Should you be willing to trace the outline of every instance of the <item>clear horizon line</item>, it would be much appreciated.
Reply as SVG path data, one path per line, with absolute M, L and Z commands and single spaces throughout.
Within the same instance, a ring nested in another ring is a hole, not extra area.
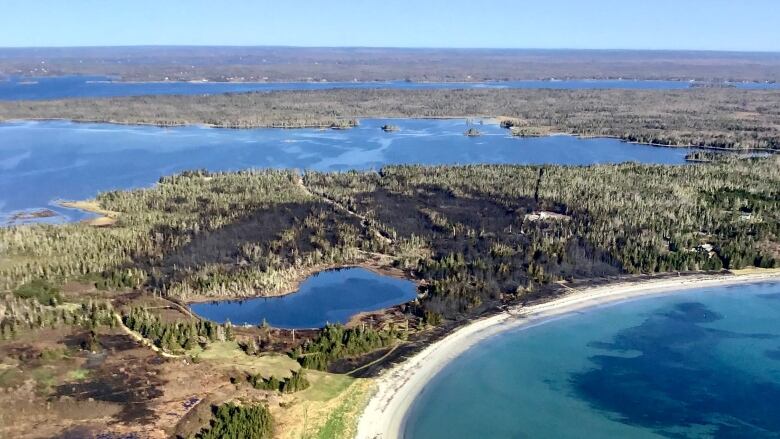
M 255 45 L 235 44 L 125 44 L 121 45 L 90 45 L 36 46 L 0 46 L 0 50 L 68 49 L 99 49 L 122 48 L 245 48 L 276 48 L 299 49 L 369 49 L 392 50 L 440 50 L 444 51 L 471 50 L 477 51 L 482 50 L 537 51 L 569 51 L 620 52 L 699 52 L 722 53 L 735 53 L 780 54 L 780 50 L 740 49 L 666 48 L 610 48 L 540 47 L 490 47 L 486 46 L 474 47 L 434 46 L 364 46 L 360 45 L 350 46 L 306 45 L 267 45 L 259 44 Z

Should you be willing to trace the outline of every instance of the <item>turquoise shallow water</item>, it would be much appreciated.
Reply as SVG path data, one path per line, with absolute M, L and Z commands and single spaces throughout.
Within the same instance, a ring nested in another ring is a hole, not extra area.
M 776 438 L 780 435 L 780 283 L 758 284 L 701 289 L 596 308 L 552 320 L 538 326 L 509 331 L 482 342 L 448 365 L 426 388 L 411 408 L 404 431 L 405 438 Z

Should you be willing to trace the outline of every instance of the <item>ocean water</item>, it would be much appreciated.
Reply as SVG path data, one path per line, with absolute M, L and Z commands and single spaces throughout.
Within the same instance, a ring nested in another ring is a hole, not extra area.
M 0 81 L 0 100 L 30 100 L 151 95 L 197 95 L 248 92 L 263 92 L 289 90 L 362 89 L 459 89 L 486 88 L 555 89 L 688 89 L 691 83 L 683 81 L 643 80 L 544 80 L 465 82 L 412 82 L 400 81 L 378 82 L 287 82 L 275 83 L 183 82 L 127 82 L 115 81 L 108 77 L 100 76 L 60 76 L 58 77 L 11 77 Z M 734 87 L 749 89 L 773 89 L 780 88 L 780 84 L 768 83 L 733 83 Z
M 535 138 L 516 138 L 495 124 L 450 120 L 405 119 L 399 120 L 365 119 L 356 129 L 344 130 L 295 129 L 218 129 L 196 126 L 169 128 L 49 121 L 43 122 L 23 121 L 0 124 L 0 224 L 7 223 L 14 212 L 47 208 L 60 214 L 53 221 L 77 220 L 85 217 L 83 213 L 58 207 L 54 202 L 59 199 L 74 200 L 91 198 L 103 191 L 151 186 L 162 176 L 190 169 L 205 168 L 214 171 L 253 168 L 288 168 L 319 171 L 374 170 L 393 164 L 421 164 L 425 165 L 487 163 L 537 164 L 550 163 L 577 165 L 631 161 L 647 163 L 680 164 L 690 149 L 674 149 L 624 143 L 614 139 L 581 139 L 569 136 L 554 136 Z M 484 136 L 471 138 L 463 135 L 465 130 L 476 125 Z M 392 123 L 400 127 L 399 132 L 385 133 L 379 128 L 386 123 Z
M 328 323 L 347 323 L 350 318 L 359 313 L 387 308 L 414 300 L 417 296 L 416 285 L 411 281 L 378 274 L 362 268 L 347 268 L 324 271 L 313 275 L 304 281 L 296 292 L 284 296 L 268 298 L 254 298 L 238 301 L 224 301 L 195 303 L 190 305 L 191 310 L 199 316 L 216 322 L 223 323 L 228 320 L 235 324 L 260 324 L 264 321 L 274 327 L 292 329 L 306 329 L 323 327 Z
M 449 364 L 425 389 L 413 405 L 405 425 L 404 438 L 557 438 L 756 438 L 780 438 L 780 283 L 754 284 L 693 290 L 671 295 L 646 298 L 587 310 L 558 318 L 533 327 L 512 330 L 485 340 Z

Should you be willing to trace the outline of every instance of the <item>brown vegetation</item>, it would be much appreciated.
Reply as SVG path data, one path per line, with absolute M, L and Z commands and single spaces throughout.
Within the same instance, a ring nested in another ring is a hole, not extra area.
M 18 226 L 0 229 L 0 244 L 8 257 L 0 266 L 3 294 L 0 298 L 0 403 L 25 408 L 12 419 L 0 413 L 0 436 L 25 437 L 34 431 L 43 436 L 83 437 L 134 433 L 148 437 L 194 434 L 209 422 L 210 406 L 238 400 L 248 405 L 268 404 L 279 435 L 330 430 L 330 413 L 360 410 L 346 403 L 356 386 L 349 377 L 311 370 L 305 373 L 312 386 L 291 395 L 253 387 L 246 376 L 283 379 L 299 369 L 294 359 L 269 353 L 290 350 L 304 365 L 368 377 L 475 316 L 501 309 L 506 304 L 531 303 L 560 293 L 565 287 L 631 273 L 691 272 L 779 265 L 780 210 L 778 156 L 761 159 L 725 159 L 702 165 L 664 166 L 630 164 L 582 167 L 481 165 L 461 167 L 390 166 L 380 172 L 312 173 L 302 176 L 285 170 L 211 174 L 197 171 L 164 178 L 154 188 L 100 194 L 96 203 L 104 210 L 122 213 L 112 226 L 97 228 L 84 224 Z M 351 330 L 333 326 L 325 331 L 284 331 L 263 326 L 235 328 L 235 337 L 194 338 L 171 356 L 147 348 L 117 323 L 114 315 L 141 307 L 155 315 L 153 327 L 176 321 L 198 326 L 194 317 L 170 299 L 206 295 L 217 297 L 278 291 L 321 264 L 346 265 L 378 255 L 421 281 L 421 299 L 381 315 L 367 315 Z M 319 423 L 315 429 L 299 425 L 307 412 Z M 56 285 L 66 281 L 62 295 Z M 341 432 L 350 429 L 340 420 Z
M 674 146 L 688 145 L 743 149 L 779 149 L 780 142 L 780 92 L 769 90 L 708 89 L 680 90 L 347 90 L 337 90 L 234 94 L 207 96 L 166 96 L 0 103 L 0 120 L 62 118 L 80 121 L 99 121 L 129 124 L 151 124 L 165 126 L 199 123 L 228 128 L 271 127 L 350 127 L 356 117 L 408 117 L 431 118 L 466 117 L 500 117 L 520 135 L 539 135 L 557 132 L 588 136 L 609 136 L 631 141 Z
M 707 52 L 687 51 L 571 50 L 485 49 L 326 48 L 256 47 L 91 47 L 87 48 L 70 48 L 0 49 L 0 72 L 35 76 L 73 74 L 110 75 L 133 81 L 179 80 L 248 81 L 373 81 L 377 80 L 456 81 L 511 80 L 561 78 L 625 78 L 717 81 L 721 80 L 780 81 L 780 56 L 772 53 Z

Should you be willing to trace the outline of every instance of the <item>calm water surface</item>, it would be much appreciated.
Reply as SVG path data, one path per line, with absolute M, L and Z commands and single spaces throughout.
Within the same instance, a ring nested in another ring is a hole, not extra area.
M 470 139 L 462 134 L 470 125 L 464 120 L 427 120 L 415 119 L 393 120 L 362 119 L 360 126 L 352 130 L 282 129 L 218 129 L 195 126 L 168 128 L 103 124 L 83 124 L 60 121 L 36 122 L 25 121 L 0 124 L 0 223 L 6 223 L 13 212 L 47 207 L 61 215 L 51 221 L 80 219 L 85 215 L 76 211 L 57 207 L 53 202 L 59 199 L 88 199 L 102 191 L 150 186 L 163 176 L 189 169 L 205 168 L 214 171 L 253 168 L 288 168 L 324 171 L 369 170 L 392 164 L 450 164 L 495 163 L 533 164 L 552 163 L 577 165 L 630 161 L 671 164 L 684 163 L 684 157 L 690 150 L 627 144 L 614 139 L 579 139 L 568 135 L 536 138 L 516 138 L 495 124 L 477 125 L 483 136 Z M 400 132 L 385 133 L 379 127 L 388 122 L 398 125 Z
M 573 438 L 779 438 L 780 430 L 780 282 L 693 290 L 669 296 L 650 298 L 585 311 L 533 327 L 511 331 L 486 340 L 451 363 L 428 386 L 414 404 L 405 429 L 404 438 Z
M 222 323 L 228 320 L 235 324 L 260 324 L 265 320 L 269 325 L 281 328 L 296 329 L 319 328 L 328 323 L 345 323 L 353 316 L 361 312 L 383 309 L 414 300 L 417 295 L 416 285 L 410 281 L 377 274 L 362 268 L 349 268 L 320 272 L 304 281 L 297 292 L 285 296 L 268 298 L 256 298 L 240 301 L 223 301 L 192 304 L 190 309 L 200 316 L 210 320 Z
M 399 81 L 383 82 L 303 82 L 269 83 L 171 82 L 127 82 L 113 81 L 109 78 L 101 76 L 63 76 L 58 77 L 23 78 L 15 77 L 0 80 L 0 100 L 24 100 L 151 95 L 167 95 L 171 94 L 188 95 L 216 94 L 231 92 L 269 91 L 286 90 L 317 90 L 343 88 L 352 89 L 450 89 L 493 88 L 545 89 L 685 89 L 690 87 L 690 82 L 681 81 L 637 80 L 542 80 L 471 82 L 467 83 L 439 82 L 424 83 Z M 764 83 L 734 83 L 736 88 L 780 88 L 780 84 Z

